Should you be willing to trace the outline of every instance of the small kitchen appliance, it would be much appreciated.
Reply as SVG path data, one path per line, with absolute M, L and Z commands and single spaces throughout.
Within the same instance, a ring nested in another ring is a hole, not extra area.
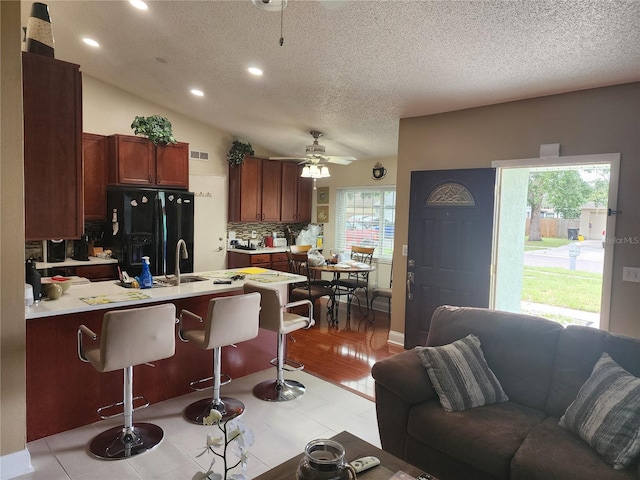
M 88 261 L 89 243 L 89 235 L 83 235 L 80 240 L 74 241 L 74 246 L 73 259 L 81 261 Z
M 61 239 L 59 240 L 52 239 L 47 241 L 47 257 L 46 261 L 50 263 L 63 262 L 66 260 L 66 253 L 67 247 L 66 240 Z

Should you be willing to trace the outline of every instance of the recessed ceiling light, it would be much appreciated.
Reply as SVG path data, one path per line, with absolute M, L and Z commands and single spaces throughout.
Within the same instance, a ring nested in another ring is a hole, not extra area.
M 100 47 L 100 44 L 96 41 L 90 38 L 85 37 L 85 38 L 82 39 L 83 42 L 88 45 L 94 47 Z
M 248 72 L 252 74 L 253 75 L 260 76 L 264 73 L 263 72 L 261 69 L 254 67 L 250 67 L 249 69 L 248 67 Z
M 200 91 L 202 90 L 195 89 L 191 89 L 191 93 L 196 96 L 202 97 L 204 96 L 204 92 Z
M 144 1 L 140 0 L 129 0 L 130 4 L 136 8 L 142 10 L 147 10 L 148 8 L 148 6 Z

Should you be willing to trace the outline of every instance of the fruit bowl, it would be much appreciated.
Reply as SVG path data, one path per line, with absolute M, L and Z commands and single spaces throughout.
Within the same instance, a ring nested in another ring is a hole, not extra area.
M 41 282 L 43 289 L 43 294 L 48 296 L 47 291 L 49 287 L 47 286 L 54 284 L 60 285 L 62 289 L 62 294 L 66 293 L 72 285 L 72 279 L 70 278 L 59 276 L 54 276 L 52 277 L 48 277 L 42 278 Z

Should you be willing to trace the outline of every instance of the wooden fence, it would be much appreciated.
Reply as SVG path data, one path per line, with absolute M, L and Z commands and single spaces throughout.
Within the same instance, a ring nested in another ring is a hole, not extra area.
M 540 232 L 542 237 L 555 238 L 568 238 L 568 228 L 574 228 L 578 229 L 580 226 L 580 219 L 549 218 L 540 218 Z M 525 235 L 528 236 L 529 232 L 530 218 L 527 218 L 525 224 Z

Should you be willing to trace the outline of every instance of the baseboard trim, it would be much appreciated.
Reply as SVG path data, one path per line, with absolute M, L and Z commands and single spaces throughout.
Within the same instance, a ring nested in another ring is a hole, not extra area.
M 394 331 L 390 330 L 389 332 L 388 343 L 404 347 L 404 333 Z
M 25 448 L 24 450 L 16 452 L 0 457 L 0 480 L 8 480 L 34 471 L 31 462 L 29 451 Z

